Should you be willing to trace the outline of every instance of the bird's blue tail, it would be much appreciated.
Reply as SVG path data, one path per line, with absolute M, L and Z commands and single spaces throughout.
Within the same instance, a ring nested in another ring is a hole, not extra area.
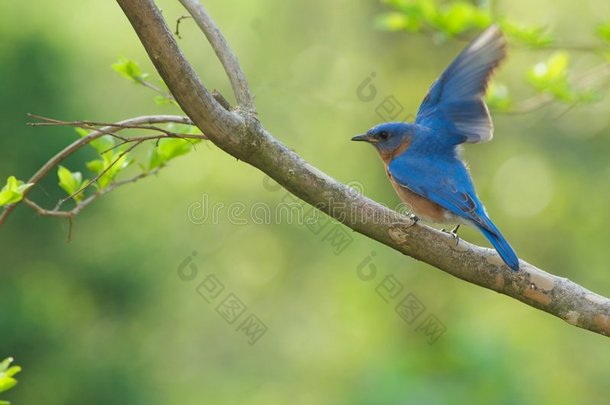
M 488 221 L 492 229 L 496 232 L 491 232 L 491 231 L 477 224 L 478 228 L 489 241 L 497 251 L 501 257 L 508 267 L 515 271 L 519 271 L 519 260 L 515 252 L 506 239 L 502 235 L 499 230 L 495 227 L 491 221 Z

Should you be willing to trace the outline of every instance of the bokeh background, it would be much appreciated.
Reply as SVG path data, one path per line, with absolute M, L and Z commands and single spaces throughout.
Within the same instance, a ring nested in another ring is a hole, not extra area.
M 67 222 L 39 216 L 20 206 L 0 232 L 0 359 L 11 355 L 22 368 L 18 386 L 1 397 L 19 404 L 363 403 L 607 403 L 610 392 L 610 347 L 606 338 L 572 326 L 504 296 L 462 282 L 331 222 L 320 234 L 303 225 L 273 218 L 267 223 L 234 223 L 225 209 L 232 204 L 277 206 L 287 195 L 255 169 L 224 154 L 217 147 L 200 144 L 195 151 L 172 162 L 155 177 L 118 189 L 87 208 L 74 222 L 71 242 L 67 242 Z M 423 35 L 379 31 L 373 24 L 376 15 L 389 9 L 375 0 L 351 1 L 204 1 L 238 55 L 255 94 L 261 120 L 271 132 L 313 164 L 343 182 L 358 182 L 368 197 L 395 207 L 398 201 L 372 148 L 348 142 L 350 137 L 381 121 L 375 109 L 385 96 L 394 96 L 413 115 L 430 84 L 465 43 L 458 41 L 439 42 Z M 524 115 L 495 115 L 495 141 L 465 148 L 478 191 L 490 214 L 522 258 L 560 276 L 567 277 L 603 295 L 610 296 L 610 186 L 610 89 L 599 85 L 603 98 L 598 104 L 572 108 L 555 105 Z M 132 58 L 155 77 L 155 71 L 115 1 L 0 2 L 0 179 L 13 175 L 25 180 L 53 154 L 77 136 L 71 128 L 33 128 L 26 125 L 28 112 L 59 118 L 114 121 L 137 115 L 178 112 L 174 107 L 155 105 L 150 92 L 113 73 L 110 64 L 121 56 Z M 564 43 L 594 43 L 594 26 L 610 17 L 610 3 L 604 0 L 562 1 L 495 1 L 498 12 L 520 23 L 548 26 Z M 182 23 L 180 42 L 208 86 L 232 94 L 221 68 L 192 21 Z M 498 74 L 520 100 L 533 95 L 523 80 L 526 68 L 551 53 L 516 47 Z M 398 316 L 394 306 L 410 293 L 426 307 L 420 318 L 409 324 Z M 231 325 L 220 316 L 216 307 L 232 292 L 248 309 Z M 50 208 L 62 195 L 52 174 L 32 196 Z M 208 304 L 195 290 L 211 274 L 226 287 L 217 299 Z M 253 344 L 238 325 L 252 313 L 266 325 L 266 333 Z M 389 275 L 405 286 L 399 297 L 387 303 L 376 287 Z M 188 217 L 189 207 L 207 199 L 208 208 L 224 206 L 216 218 Z M 418 324 L 432 315 L 446 330 L 433 344 Z M 373 73 L 378 98 L 363 102 L 357 95 L 357 87 Z M 600 58 L 576 51 L 571 57 L 576 73 L 600 62 Z M 165 17 L 172 22 L 185 13 L 176 1 L 160 1 Z M 193 281 L 183 281 L 176 270 L 190 258 L 198 273 Z M 73 170 L 82 170 L 94 151 L 83 151 L 65 164 Z M 351 242 L 339 250 L 324 234 L 344 231 Z M 462 238 L 486 246 L 486 241 L 474 230 L 462 230 Z M 371 281 L 363 280 L 358 270 L 376 271 Z

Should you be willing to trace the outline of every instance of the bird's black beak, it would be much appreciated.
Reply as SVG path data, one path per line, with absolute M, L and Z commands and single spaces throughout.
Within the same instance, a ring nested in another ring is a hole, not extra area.
M 362 135 L 353 136 L 355 137 L 351 138 L 352 141 L 359 141 L 370 142 L 371 137 L 367 134 L 360 134 Z

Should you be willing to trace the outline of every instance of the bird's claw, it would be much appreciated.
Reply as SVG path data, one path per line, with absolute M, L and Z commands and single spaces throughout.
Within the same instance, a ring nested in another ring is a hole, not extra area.
M 412 222 L 409 226 L 410 227 L 416 225 L 419 221 L 419 217 L 413 214 L 411 214 L 410 213 L 409 218 Z
M 457 233 L 458 229 L 459 231 L 460 224 L 458 224 L 455 228 L 450 231 L 444 228 L 441 229 L 441 232 L 447 233 L 451 235 L 456 241 L 456 247 L 459 243 L 460 239 L 458 234 Z

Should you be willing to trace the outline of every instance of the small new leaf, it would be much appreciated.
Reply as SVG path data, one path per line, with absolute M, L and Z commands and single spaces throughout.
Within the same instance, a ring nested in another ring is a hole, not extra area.
M 556 52 L 545 62 L 538 63 L 529 70 L 527 76 L 528 81 L 539 91 L 549 93 L 558 101 L 569 104 L 580 103 L 592 103 L 597 101 L 601 98 L 599 92 L 594 89 L 577 89 L 572 86 L 568 80 L 569 55 L 565 52 Z
M 100 154 L 104 153 L 111 149 L 115 146 L 115 141 L 113 137 L 109 135 L 104 135 L 97 138 L 88 143 Z M 76 126 L 75 131 L 82 137 L 89 135 L 89 132 L 82 128 Z
M 168 161 L 189 152 L 194 148 L 192 146 L 202 141 L 199 139 L 164 138 L 164 139 L 159 140 L 158 145 L 149 151 L 148 156 L 148 169 L 150 170 L 163 165 Z M 199 130 L 195 126 L 195 130 Z
M 572 89 L 567 79 L 567 72 L 569 61 L 569 55 L 565 52 L 556 52 L 545 62 L 540 62 L 535 65 L 528 71 L 527 76 L 528 81 L 540 92 L 547 92 L 553 95 L 557 100 L 569 103 L 576 100 L 577 96 Z
M 505 20 L 501 22 L 502 30 L 510 37 L 532 48 L 542 48 L 547 47 L 553 44 L 555 40 L 547 31 L 547 29 L 543 27 L 524 27 L 515 23 Z
M 126 78 L 131 80 L 137 83 L 142 83 L 148 75 L 143 73 L 140 68 L 137 62 L 124 57 L 122 57 L 116 62 L 111 65 L 114 70 Z
M 491 24 L 491 17 L 489 12 L 470 3 L 462 1 L 455 1 L 439 11 L 433 23 L 434 26 L 450 37 L 455 36 L 475 28 L 479 29 L 487 26 Z
M 13 376 L 21 371 L 21 367 L 17 366 L 10 366 L 13 360 L 13 359 L 9 357 L 4 360 L 0 363 L 0 392 L 5 391 L 13 387 L 17 384 L 17 380 Z M 8 401 L 0 401 L 0 404 L 8 404 Z
M 25 183 L 22 181 L 18 180 L 13 176 L 9 176 L 5 185 L 0 191 L 0 207 L 6 205 L 18 202 L 23 198 L 23 192 L 28 189 L 34 184 L 30 183 Z
M 607 22 L 600 24 L 596 27 L 596 35 L 603 40 L 608 43 L 610 43 L 610 20 L 607 21 Z
M 184 135 L 202 135 L 202 133 L 196 125 L 184 124 L 173 123 L 169 123 L 166 127 L 168 131 Z M 195 143 L 191 139 L 191 144 Z
M 123 169 L 135 162 L 132 156 L 128 154 L 120 155 L 124 152 L 120 150 L 111 150 L 101 156 L 101 159 L 96 159 L 86 163 L 87 168 L 100 176 L 97 180 L 97 183 L 101 189 L 103 189 L 110 184 Z
M 156 105 L 165 105 L 172 104 L 174 103 L 173 99 L 170 98 L 162 95 L 157 95 L 154 97 L 154 101 Z
M 68 195 L 72 195 L 78 191 L 81 187 L 82 183 L 82 174 L 79 172 L 73 172 L 62 166 L 58 166 L 58 173 L 59 185 Z M 81 202 L 84 196 L 82 192 L 77 194 L 73 197 L 76 203 Z
M 404 30 L 417 32 L 432 29 L 441 33 L 445 37 L 453 37 L 473 29 L 481 29 L 491 24 L 492 18 L 487 8 L 474 5 L 469 2 L 461 0 L 439 4 L 436 0 L 384 0 L 384 2 L 396 10 L 378 16 L 375 21 L 377 27 L 391 31 L 397 31 Z
M 374 22 L 376 28 L 391 31 L 399 31 L 403 30 L 412 31 L 417 31 L 421 26 L 421 21 L 406 13 L 396 12 L 391 12 L 377 15 Z

